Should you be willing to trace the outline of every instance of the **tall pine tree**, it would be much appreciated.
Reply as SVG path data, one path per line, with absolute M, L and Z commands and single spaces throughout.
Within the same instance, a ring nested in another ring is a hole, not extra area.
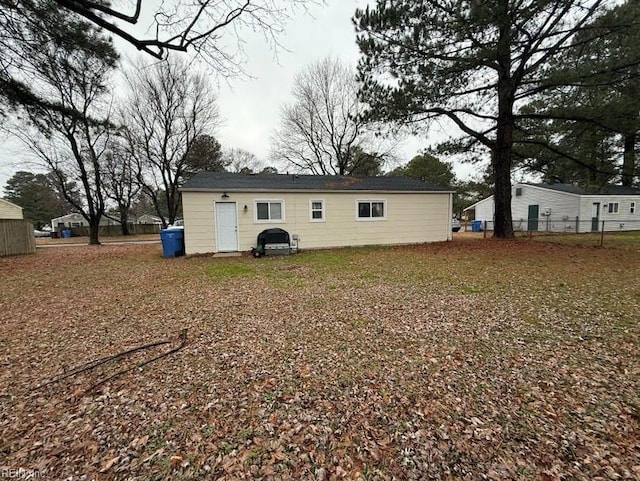
M 608 4 L 605 0 L 420 0 L 400 0 L 392 2 L 378 0 L 375 7 L 356 11 L 355 18 L 359 46 L 362 56 L 359 65 L 362 98 L 369 106 L 369 118 L 411 125 L 442 119 L 490 151 L 495 190 L 495 237 L 513 237 L 511 212 L 511 174 L 514 152 L 514 138 L 522 104 L 548 88 L 548 70 L 555 60 L 574 45 L 573 41 L 600 14 L 604 13 Z

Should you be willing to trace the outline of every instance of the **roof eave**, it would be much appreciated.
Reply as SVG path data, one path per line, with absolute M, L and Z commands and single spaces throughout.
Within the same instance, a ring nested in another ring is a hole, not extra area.
M 448 190 L 399 190 L 359 189 L 286 189 L 256 188 L 252 189 L 246 188 L 180 188 L 180 192 L 230 192 L 241 193 L 264 192 L 308 193 L 387 193 L 410 194 L 452 194 L 456 191 Z

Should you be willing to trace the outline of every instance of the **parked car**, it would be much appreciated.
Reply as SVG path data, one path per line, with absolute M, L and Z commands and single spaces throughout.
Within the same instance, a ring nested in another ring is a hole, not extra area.
M 184 220 L 182 219 L 176 219 L 173 224 L 169 224 L 167 228 L 170 229 L 184 229 Z
M 41 230 L 34 229 L 34 236 L 37 237 L 49 237 L 51 236 L 51 232 L 49 232 Z
M 460 222 L 457 218 L 453 218 L 452 221 L 452 230 L 453 232 L 457 232 L 460 230 L 461 226 Z

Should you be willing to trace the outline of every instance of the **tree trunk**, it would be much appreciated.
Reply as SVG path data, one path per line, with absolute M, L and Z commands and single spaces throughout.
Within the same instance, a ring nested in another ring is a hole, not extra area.
M 121 227 L 121 232 L 123 236 L 127 236 L 131 234 L 128 224 L 127 220 L 126 218 L 122 220 Z
M 89 245 L 100 245 L 99 236 L 99 230 L 100 216 L 95 219 L 89 219 Z
M 500 31 L 497 47 L 498 81 L 497 80 L 498 111 L 495 147 L 492 150 L 492 163 L 494 179 L 494 238 L 514 238 L 511 207 L 511 177 L 513 142 L 513 134 L 515 126 L 515 121 L 513 112 L 515 97 L 515 86 L 516 82 L 511 71 L 512 62 L 511 53 L 511 22 L 509 14 L 509 0 L 501 0 L 497 5 L 496 16 Z
M 511 207 L 511 181 L 510 176 L 511 172 L 512 154 L 512 149 L 511 145 L 504 145 L 500 148 L 497 148 L 492 154 L 492 165 L 494 173 L 494 203 L 495 207 L 494 222 L 494 237 L 499 238 L 514 238 Z M 500 128 L 497 133 L 500 134 Z
M 632 132 L 624 135 L 624 153 L 622 171 L 622 185 L 632 187 L 636 169 L 635 162 L 635 155 L 636 133 Z
M 120 216 L 121 232 L 123 236 L 127 236 L 131 234 L 130 233 L 128 223 L 128 213 L 124 207 L 120 205 Z

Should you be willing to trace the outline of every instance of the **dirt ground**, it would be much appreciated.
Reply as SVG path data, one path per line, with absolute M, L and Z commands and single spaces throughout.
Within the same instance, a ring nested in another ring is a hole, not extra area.
M 66 480 L 263 479 L 494 479 L 549 480 L 640 479 L 640 283 L 640 251 L 562 246 L 524 240 L 463 239 L 457 236 L 455 242 L 396 248 L 337 249 L 269 259 L 198 257 L 162 259 L 160 244 L 112 244 L 39 249 L 35 255 L 0 259 L 0 474 L 23 468 L 46 479 Z

